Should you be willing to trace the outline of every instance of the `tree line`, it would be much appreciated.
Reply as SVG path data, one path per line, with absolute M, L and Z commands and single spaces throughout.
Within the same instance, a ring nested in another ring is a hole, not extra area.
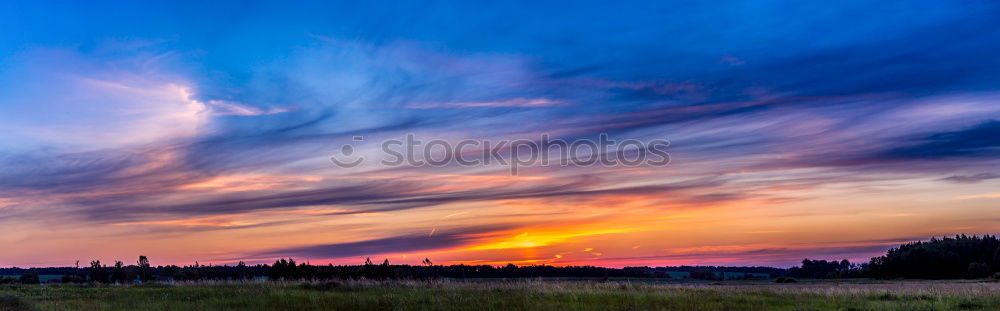
M 377 265 L 367 258 L 362 265 L 312 265 L 307 262 L 298 263 L 293 259 L 280 259 L 269 265 L 264 264 L 248 265 L 242 262 L 235 265 L 202 265 L 198 263 L 186 266 L 151 266 L 148 258 L 142 256 L 133 264 L 126 264 L 119 260 L 108 266 L 97 260 L 92 261 L 88 267 L 63 267 L 24 269 L 16 268 L 0 268 L 0 275 L 13 275 L 17 278 L 0 278 L 0 283 L 11 282 L 34 284 L 41 282 L 41 275 L 61 275 L 61 283 L 123 283 L 156 281 L 239 280 L 264 279 L 275 280 L 390 279 L 476 278 L 580 277 L 595 278 L 621 277 L 636 278 L 672 278 L 670 271 L 688 273 L 689 278 L 722 279 L 723 273 L 745 273 L 775 277 L 820 278 L 884 278 L 946 279 L 995 277 L 1000 279 L 1000 242 L 995 235 L 975 236 L 958 235 L 954 237 L 933 238 L 928 241 L 908 243 L 889 250 L 885 255 L 873 258 L 867 263 L 858 264 L 843 260 L 803 260 L 800 266 L 787 269 L 768 267 L 731 267 L 713 266 L 641 267 L 610 268 L 591 266 L 553 266 L 543 265 L 517 266 L 510 264 L 503 266 L 479 265 L 434 265 L 428 258 L 420 265 L 392 265 L 387 259 Z
M 887 278 L 947 279 L 962 278 L 981 278 L 989 276 L 1000 278 L 1000 242 L 995 235 L 973 236 L 967 236 L 963 234 L 954 237 L 932 238 L 928 241 L 912 242 L 890 249 L 885 255 L 872 258 L 866 270 L 868 276 L 876 278 Z
M 0 268 L 0 275 L 21 275 L 16 279 L 7 279 L 6 282 L 39 283 L 39 275 L 62 275 L 60 283 L 138 283 L 150 281 L 247 280 L 311 280 L 366 279 L 382 280 L 393 279 L 408 279 L 417 280 L 441 278 L 531 278 L 536 277 L 637 278 L 671 278 L 665 271 L 683 272 L 704 271 L 763 273 L 771 275 L 782 275 L 786 269 L 767 267 L 718 267 L 714 266 L 640 267 L 611 268 L 591 266 L 556 266 L 542 265 L 520 266 L 509 264 L 503 266 L 481 265 L 436 265 L 426 258 L 422 265 L 394 265 L 385 260 L 377 264 L 368 259 L 361 265 L 313 265 L 306 262 L 297 262 L 292 258 L 276 260 L 273 264 L 248 265 L 242 262 L 235 265 L 202 265 L 197 263 L 186 266 L 151 266 L 144 255 L 135 264 L 127 265 L 118 260 L 112 265 L 105 265 L 96 260 L 91 262 L 89 267 L 64 267 L 24 269 L 18 268 Z
M 932 238 L 928 241 L 920 241 L 908 243 L 889 249 L 885 255 L 874 257 L 867 263 L 853 264 L 846 260 L 838 261 L 814 260 L 804 259 L 801 266 L 788 269 L 788 276 L 810 278 L 854 278 L 863 277 L 883 279 L 970 279 L 990 277 L 1000 279 L 1000 240 L 994 235 L 968 236 L 963 234 L 952 237 Z

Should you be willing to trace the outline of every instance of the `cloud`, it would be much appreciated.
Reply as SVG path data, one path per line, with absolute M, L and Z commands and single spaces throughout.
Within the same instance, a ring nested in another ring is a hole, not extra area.
M 400 235 L 363 241 L 294 247 L 264 251 L 254 254 L 253 257 L 298 257 L 324 259 L 383 254 L 394 254 L 412 252 L 436 250 L 451 248 L 473 243 L 481 239 L 477 234 L 504 229 L 503 226 L 492 226 L 464 228 L 452 230 L 445 232 L 437 232 L 433 235 L 423 234 Z
M 986 193 L 973 195 L 969 195 L 957 197 L 955 198 L 959 200 L 982 199 L 991 199 L 1000 198 L 1000 192 L 995 192 L 991 193 Z
M 411 104 L 406 107 L 413 108 L 465 108 L 488 107 L 524 107 L 528 108 L 537 107 L 543 107 L 562 106 L 567 104 L 565 102 L 552 100 L 543 98 L 528 99 L 526 98 L 516 98 L 507 100 L 493 101 L 463 102 L 436 103 L 428 104 Z
M 889 157 L 912 159 L 940 159 L 962 157 L 987 157 L 1000 155 L 1000 121 L 991 120 L 965 129 L 936 133 L 917 139 L 915 144 L 899 147 L 886 151 L 885 155 Z
M 238 193 L 215 195 L 198 199 L 182 199 L 171 201 L 149 200 L 156 197 L 146 194 L 141 194 L 103 197 L 72 202 L 77 213 L 84 213 L 88 219 L 98 222 L 132 222 L 145 219 L 167 219 L 186 216 L 229 215 L 258 211 L 313 206 L 341 206 L 350 210 L 326 213 L 326 215 L 343 215 L 406 210 L 447 204 L 507 200 L 524 200 L 566 197 L 578 200 L 589 197 L 613 195 L 654 195 L 665 196 L 674 194 L 683 200 L 685 191 L 720 186 L 723 182 L 716 179 L 704 179 L 646 186 L 624 187 L 605 187 L 592 178 L 585 177 L 558 184 L 539 186 L 529 185 L 522 187 L 514 186 L 492 189 L 467 186 L 468 190 L 436 191 L 434 186 L 406 180 L 370 182 L 331 186 L 326 182 L 312 189 L 291 191 L 273 191 L 263 194 Z M 730 199 L 730 196 L 710 195 L 688 199 L 700 202 Z
M 990 173 L 978 173 L 980 174 L 968 175 L 954 175 L 946 178 L 942 178 L 942 180 L 957 183 L 977 183 L 983 181 L 995 179 L 1000 178 L 1000 174 Z
M 10 60 L 11 64 L 0 69 L 0 80 L 6 81 L 0 89 L 5 95 L 0 110 L 0 139 L 23 142 L 6 149 L 17 150 L 28 150 L 41 147 L 55 147 L 62 150 L 87 151 L 194 137 L 200 135 L 209 122 L 206 103 L 196 98 L 192 82 L 177 73 L 184 66 L 173 54 L 152 47 L 117 53 L 102 51 L 88 53 L 66 48 L 40 48 L 28 49 Z M 115 55 L 111 60 L 108 54 Z
M 356 132 L 316 132 L 320 120 L 325 120 L 324 116 L 308 119 L 308 115 L 290 114 L 275 120 L 262 120 L 254 132 L 225 131 L 186 140 L 175 140 L 137 147 L 131 146 L 72 153 L 53 153 L 47 150 L 23 153 L 0 153 L 0 163 L 11 168 L 0 173 L 0 197 L 18 202 L 19 217 L 31 218 L 43 209 L 56 209 L 88 215 L 87 219 L 109 222 L 124 220 L 134 220 L 137 215 L 167 215 L 170 210 L 159 212 L 143 209 L 172 200 L 173 195 L 188 196 L 191 201 L 200 190 L 192 187 L 226 176 L 237 176 L 267 168 L 271 173 L 280 171 L 275 167 L 302 159 L 305 150 L 310 150 L 320 157 L 330 141 L 347 140 Z M 198 198 L 208 204 L 233 204 L 232 210 L 255 210 L 245 201 L 223 199 L 226 191 L 222 191 L 219 199 Z M 410 122 L 380 128 L 364 129 L 364 133 L 369 134 L 409 127 Z M 297 198 L 302 201 L 321 200 L 318 194 L 289 195 L 285 201 L 293 201 Z M 288 182 L 285 186 L 309 186 L 315 182 L 311 179 L 298 179 Z M 338 189 L 325 191 L 327 200 L 335 200 Z M 186 208 L 184 204 L 174 203 L 177 213 L 198 207 Z M 231 210 L 224 208 L 208 214 L 220 214 Z M 133 208 L 127 207 L 138 201 L 144 202 Z M 283 175 L 290 176 L 299 173 L 290 171 Z M 14 217 L 14 213 L 7 213 L 3 218 Z M 278 207 L 265 203 L 259 203 L 268 207 Z
M 214 115 L 247 116 L 258 116 L 287 112 L 290 110 L 283 108 L 263 109 L 222 100 L 211 100 L 206 103 L 207 105 L 212 108 Z

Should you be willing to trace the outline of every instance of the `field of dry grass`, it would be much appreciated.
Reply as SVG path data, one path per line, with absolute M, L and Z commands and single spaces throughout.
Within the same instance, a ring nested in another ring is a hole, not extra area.
M 1000 283 L 968 281 L 909 281 L 877 282 L 860 280 L 843 282 L 820 281 L 779 284 L 761 282 L 731 283 L 697 283 L 693 282 L 657 283 L 630 281 L 595 282 L 591 281 L 481 281 L 387 282 L 361 281 L 306 283 L 271 283 L 267 282 L 231 283 L 154 284 L 134 286 L 79 286 L 75 285 L 11 286 L 0 288 L 0 310 L 341 310 L 568 310 L 921 310 L 1000 310 Z

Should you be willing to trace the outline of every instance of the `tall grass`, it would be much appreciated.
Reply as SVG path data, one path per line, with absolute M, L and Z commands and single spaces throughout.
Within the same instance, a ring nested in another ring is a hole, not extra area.
M 661 284 L 637 282 L 501 281 L 477 282 L 449 281 L 361 281 L 330 282 L 213 282 L 158 284 L 134 286 L 81 285 L 33 286 L 13 286 L 0 288 L 0 310 L 333 310 L 544 310 L 981 310 L 1000 310 L 1000 283 L 960 282 L 928 282 L 848 283 L 824 282 L 789 284 L 749 283 L 687 283 Z

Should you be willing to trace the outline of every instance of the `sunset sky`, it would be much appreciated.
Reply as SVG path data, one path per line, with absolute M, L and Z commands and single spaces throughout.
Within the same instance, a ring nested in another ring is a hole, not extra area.
M 1000 4 L 993 1 L 692 1 L 444 2 L 403 4 L 377 1 L 324 1 L 118 3 L 5 1 L 0 2 L 0 266 L 69 266 L 94 259 L 131 261 L 146 254 L 154 264 L 200 264 L 266 263 L 283 256 L 314 263 L 359 264 L 366 259 L 415 264 L 427 257 L 438 264 L 650 265 L 793 265 L 805 258 L 866 260 L 900 243 L 944 235 L 1000 232 L 1000 27 Z M 504 166 L 389 167 L 370 161 L 353 168 L 335 167 L 329 159 L 350 144 L 359 155 L 376 159 L 381 141 L 411 134 L 426 139 L 536 139 L 544 134 L 567 140 L 594 139 L 603 133 L 615 139 L 669 140 L 669 166 L 536 166 L 521 168 L 515 177 Z

